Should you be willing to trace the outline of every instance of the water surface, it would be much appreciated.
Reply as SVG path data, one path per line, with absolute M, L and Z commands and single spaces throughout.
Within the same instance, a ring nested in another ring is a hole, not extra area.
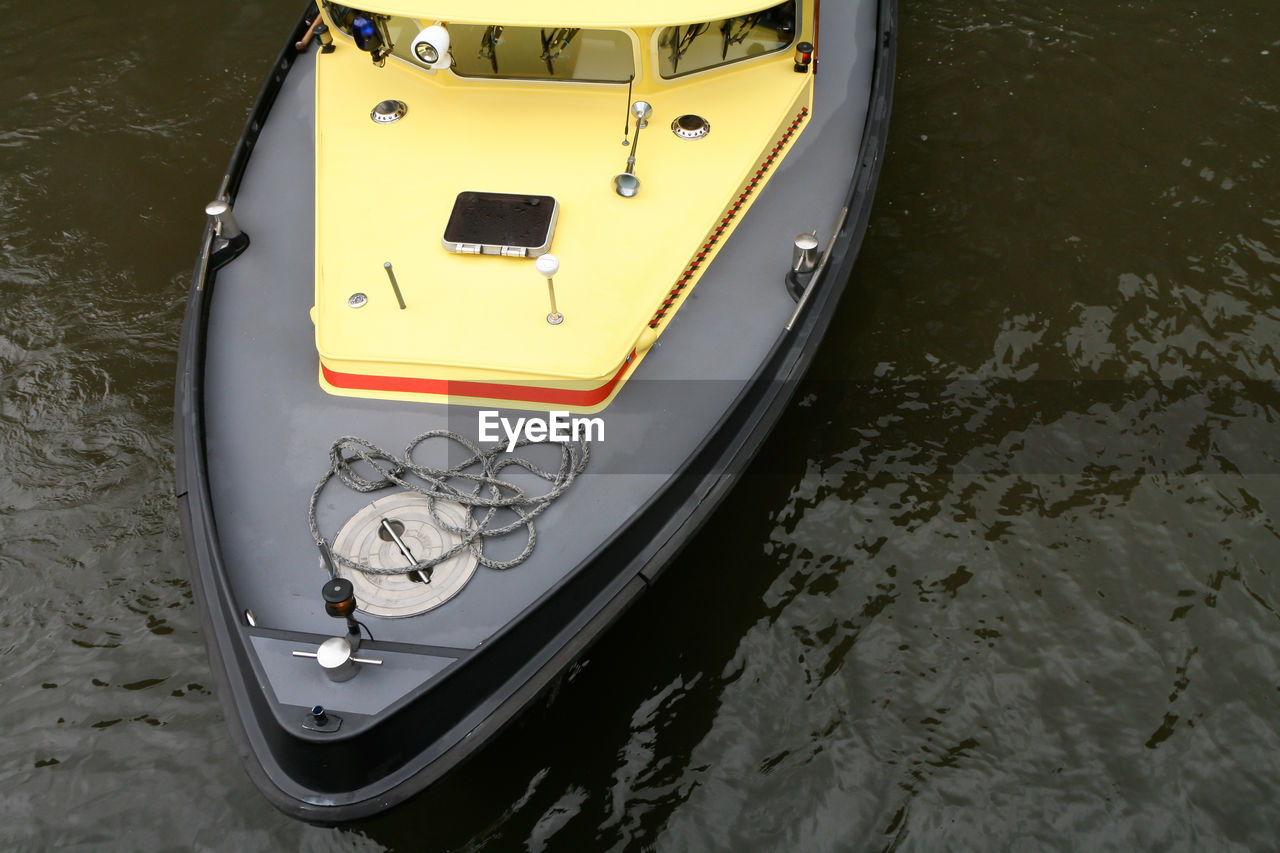
M 0 58 L 0 410 L 0 593 L 1 845 L 8 849 L 601 850 L 1269 849 L 1280 830 L 1280 591 L 1278 587 L 1280 274 L 1280 8 L 1271 0 L 1075 3 L 904 0 L 892 133 L 870 232 L 829 340 L 762 459 L 660 584 L 597 645 L 559 690 L 448 781 L 394 813 L 346 830 L 309 828 L 274 813 L 245 777 L 217 707 L 186 573 L 172 490 L 171 398 L 180 318 L 202 219 L 261 78 L 298 10 L 286 2 L 106 4 L 74 0 L 54 5 L 0 3 L 15 48 Z

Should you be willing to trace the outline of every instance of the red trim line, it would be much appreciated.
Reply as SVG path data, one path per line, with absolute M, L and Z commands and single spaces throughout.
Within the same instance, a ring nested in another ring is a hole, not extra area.
M 758 185 L 809 112 L 807 107 L 802 107 L 799 113 L 777 143 L 766 157 L 752 179 L 747 184 L 709 239 L 702 247 L 663 301 L 648 325 L 651 328 L 656 328 L 716 243 Z
M 350 390 L 360 390 L 410 394 L 426 394 L 560 405 L 583 408 L 594 406 L 606 400 L 635 359 L 634 349 L 611 380 L 593 389 L 577 389 L 470 381 L 344 373 L 332 370 L 321 363 L 321 369 L 325 380 L 334 387 Z

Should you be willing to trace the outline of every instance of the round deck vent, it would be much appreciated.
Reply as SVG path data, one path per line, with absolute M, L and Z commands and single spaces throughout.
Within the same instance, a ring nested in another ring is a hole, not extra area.
M 371 117 L 376 123 L 385 124 L 396 122 L 407 113 L 407 104 L 398 100 L 386 100 L 377 104 L 371 112 Z
M 414 492 L 401 492 L 378 499 L 359 511 L 342 527 L 332 546 L 335 553 L 373 567 L 391 569 L 410 565 L 395 539 L 400 540 L 416 560 L 431 559 L 456 546 L 462 540 L 458 534 L 440 528 L 433 517 L 426 498 Z M 478 561 L 470 549 L 465 549 L 431 569 L 426 582 L 416 574 L 372 575 L 338 565 L 339 575 L 351 580 L 359 610 L 377 616 L 398 617 L 417 615 L 441 605 L 460 592 L 476 571 Z M 435 513 L 454 527 L 469 528 L 474 524 L 466 507 L 453 502 L 438 500 L 434 504 Z
M 706 119 L 700 116 L 692 114 L 686 114 L 678 117 L 673 121 L 671 127 L 674 134 L 683 139 L 698 139 L 706 136 L 710 130 L 710 126 Z

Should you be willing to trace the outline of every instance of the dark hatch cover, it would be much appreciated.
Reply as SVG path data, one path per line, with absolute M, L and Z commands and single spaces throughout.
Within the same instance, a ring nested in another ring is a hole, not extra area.
M 557 204 L 554 198 L 545 196 L 466 191 L 457 196 L 443 236 L 446 245 L 473 246 L 495 249 L 509 247 L 530 250 L 545 250 L 550 244 L 551 233 L 554 228 Z

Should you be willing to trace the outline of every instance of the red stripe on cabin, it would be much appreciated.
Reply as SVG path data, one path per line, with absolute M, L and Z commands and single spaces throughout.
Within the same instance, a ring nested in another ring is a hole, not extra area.
M 614 376 L 604 384 L 591 389 L 576 389 L 484 382 L 346 373 L 335 371 L 322 364 L 321 369 L 326 381 L 334 387 L 350 390 L 378 391 L 387 393 L 424 394 L 569 406 L 582 408 L 594 406 L 606 400 L 635 359 L 634 349 Z

